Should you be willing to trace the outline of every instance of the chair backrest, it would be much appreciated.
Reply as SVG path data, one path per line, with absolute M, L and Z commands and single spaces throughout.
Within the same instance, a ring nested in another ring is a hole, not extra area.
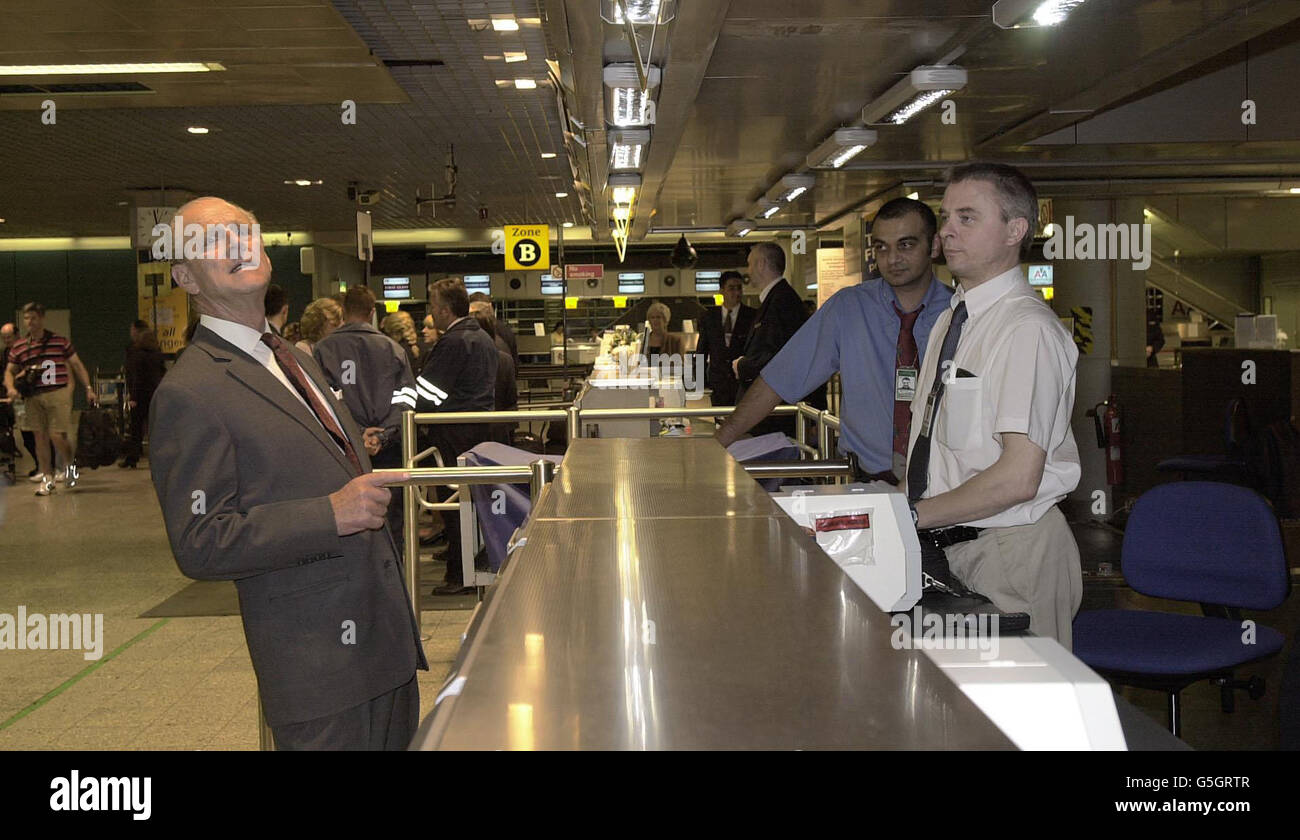
M 1285 557 L 1278 520 L 1265 498 L 1248 488 L 1215 482 L 1190 481 L 1160 485 L 1139 497 L 1127 522 L 1122 550 L 1122 569 L 1125 579 L 1135 590 L 1149 596 L 1253 609 L 1273 609 L 1286 598 L 1288 582 Z

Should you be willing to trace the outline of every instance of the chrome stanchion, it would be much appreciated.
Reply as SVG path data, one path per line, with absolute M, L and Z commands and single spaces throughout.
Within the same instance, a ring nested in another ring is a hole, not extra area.
M 567 437 L 570 442 L 581 437 L 580 410 L 576 405 L 571 405 L 567 410 Z
M 418 586 L 419 581 L 418 566 L 419 536 L 418 522 L 419 510 L 418 487 L 408 484 L 403 487 L 404 523 L 403 521 L 405 575 L 409 600 L 418 625 L 420 621 L 420 612 Z M 401 431 L 403 467 L 408 470 L 415 467 L 416 449 L 416 416 L 414 411 L 403 411 L 402 416 Z
M 545 459 L 539 459 L 531 463 L 532 475 L 530 482 L 530 496 L 534 509 L 540 499 L 543 490 L 553 480 L 555 472 L 555 464 Z

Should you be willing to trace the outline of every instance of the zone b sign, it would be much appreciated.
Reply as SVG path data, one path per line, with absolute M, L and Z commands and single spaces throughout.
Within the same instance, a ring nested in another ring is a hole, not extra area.
M 549 268 L 549 225 L 508 225 L 504 227 L 505 237 L 505 267 L 506 271 L 517 270 L 545 270 Z

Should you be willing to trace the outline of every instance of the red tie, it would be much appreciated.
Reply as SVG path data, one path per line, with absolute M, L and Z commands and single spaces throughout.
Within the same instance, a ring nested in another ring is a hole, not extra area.
M 923 307 L 909 313 L 902 313 L 894 302 L 894 310 L 900 319 L 900 329 L 897 342 L 896 369 L 903 367 L 918 368 L 919 354 L 912 328 Z M 906 456 L 909 441 L 911 417 L 910 402 L 896 399 L 894 407 L 894 424 L 893 451 L 897 454 Z
M 261 336 L 261 341 L 271 349 L 276 361 L 293 386 L 306 402 L 326 430 L 345 453 L 359 475 L 363 472 L 358 458 L 351 444 L 330 413 L 310 386 L 306 377 L 290 349 L 285 346 L 281 338 L 268 331 Z

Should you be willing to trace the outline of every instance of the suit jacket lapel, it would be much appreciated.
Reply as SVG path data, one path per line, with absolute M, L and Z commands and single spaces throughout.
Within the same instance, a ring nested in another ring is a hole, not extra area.
M 206 328 L 200 327 L 195 334 L 194 343 L 204 347 L 216 362 L 225 364 L 227 374 L 297 422 L 327 448 L 349 475 L 353 474 L 354 468 L 314 414 L 273 375 L 255 359 Z M 330 393 L 326 387 L 321 393 Z

